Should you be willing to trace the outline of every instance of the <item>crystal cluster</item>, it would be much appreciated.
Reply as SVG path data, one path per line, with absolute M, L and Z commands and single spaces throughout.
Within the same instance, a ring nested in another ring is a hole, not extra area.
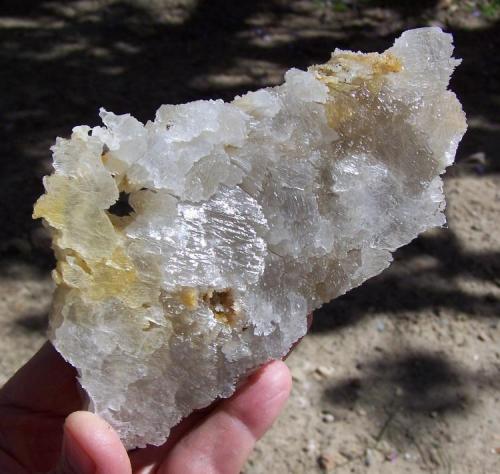
M 336 50 L 327 64 L 286 72 L 284 85 L 251 92 L 226 103 L 218 99 L 159 107 L 154 120 L 144 124 L 129 115 L 117 115 L 101 109 L 102 127 L 76 126 L 70 139 L 58 139 L 53 149 L 55 172 L 44 180 L 46 192 L 35 205 L 34 218 L 42 218 L 51 231 L 58 264 L 53 274 L 57 285 L 51 316 L 50 337 L 58 351 L 78 369 L 80 383 L 88 395 L 90 409 L 105 418 L 118 432 L 128 448 L 164 442 L 172 426 L 195 409 L 232 394 L 237 381 L 268 360 L 282 357 L 306 331 L 306 314 L 382 271 L 391 262 L 391 253 L 430 227 L 443 225 L 445 204 L 440 176 L 452 161 L 467 124 L 459 102 L 448 88 L 450 76 L 459 61 L 452 58 L 452 38 L 436 27 L 407 31 L 384 54 L 363 54 Z

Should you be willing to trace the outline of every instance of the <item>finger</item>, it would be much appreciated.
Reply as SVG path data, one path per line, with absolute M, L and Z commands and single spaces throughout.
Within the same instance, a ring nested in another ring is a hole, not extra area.
M 150 445 L 145 448 L 136 449 L 128 452 L 134 474 L 147 474 L 156 473 L 159 467 L 167 454 L 184 435 L 188 432 L 211 412 L 213 411 L 218 402 L 208 407 L 195 411 L 173 428 L 170 433 L 166 442 L 160 446 L 154 446 Z
M 131 474 L 131 468 L 127 453 L 116 432 L 102 419 L 92 413 L 80 411 L 72 414 L 65 420 L 63 444 L 61 460 L 56 474 Z
M 167 454 L 180 439 L 190 430 L 211 412 L 214 408 L 214 403 L 209 407 L 201 410 L 197 410 L 188 417 L 183 420 L 176 426 L 171 431 L 167 441 L 162 446 L 147 446 L 146 448 L 133 450 L 129 454 L 134 474 L 150 474 L 157 471 L 158 467 L 165 458 Z M 301 338 L 294 343 L 287 354 L 283 357 L 283 361 L 287 359 L 295 347 L 301 342 Z M 311 327 L 313 319 L 313 313 L 307 314 L 307 329 Z
M 48 412 L 66 417 L 70 413 L 82 408 L 82 401 L 76 377 L 76 370 L 64 360 L 51 343 L 47 342 L 42 347 L 2 388 L 0 392 L 0 404 L 10 406 L 27 409 L 31 412 Z
M 212 414 L 179 441 L 169 453 L 158 471 L 159 474 L 197 474 L 201 472 L 208 474 L 238 474 L 255 443 L 270 427 L 282 410 L 291 390 L 291 376 L 287 367 L 282 361 L 276 361 L 267 365 L 251 376 L 247 383 L 239 389 L 233 397 L 222 402 Z

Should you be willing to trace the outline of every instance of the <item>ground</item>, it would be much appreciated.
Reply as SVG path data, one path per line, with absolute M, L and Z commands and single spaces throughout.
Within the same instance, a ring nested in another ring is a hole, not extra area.
M 6 1 L 0 11 L 0 70 L 2 122 L 0 126 L 0 205 L 2 221 L 0 228 L 0 385 L 43 343 L 52 288 L 49 272 L 53 264 L 47 237 L 39 223 L 30 220 L 32 204 L 42 191 L 41 177 L 50 171 L 50 146 L 56 135 L 67 136 L 74 124 L 96 124 L 99 105 L 118 113 L 129 112 L 146 121 L 161 103 L 178 103 L 201 98 L 229 98 L 248 90 L 279 83 L 286 69 L 325 61 L 335 47 L 373 51 L 384 50 L 402 30 L 416 26 L 439 25 L 454 34 L 458 56 L 465 60 L 451 83 L 468 114 L 469 130 L 459 150 L 457 164 L 445 175 L 449 227 L 429 232 L 398 252 L 390 269 L 317 312 L 311 332 L 288 360 L 294 379 L 293 394 L 283 417 L 258 445 L 245 469 L 245 474 L 271 473 L 489 473 L 500 472 L 500 185 L 498 151 L 500 143 L 500 55 L 499 1 L 334 1 L 276 0 L 262 1 L 184 0 Z

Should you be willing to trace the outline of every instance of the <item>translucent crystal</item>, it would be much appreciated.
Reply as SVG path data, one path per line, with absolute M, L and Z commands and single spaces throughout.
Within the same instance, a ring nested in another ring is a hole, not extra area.
M 50 337 L 60 353 L 78 369 L 80 383 L 89 397 L 89 407 L 116 428 L 128 448 L 164 442 L 171 428 L 189 413 L 233 392 L 237 381 L 270 359 L 282 357 L 306 331 L 306 314 L 377 274 L 389 265 L 392 251 L 412 240 L 422 231 L 445 223 L 441 175 L 452 162 L 466 126 L 461 106 L 448 87 L 450 76 L 459 61 L 452 58 L 452 38 L 435 27 L 405 32 L 385 54 L 362 54 L 336 50 L 328 63 L 305 70 L 289 69 L 281 86 L 251 92 L 228 103 L 210 100 L 160 107 L 154 120 L 144 125 L 134 118 L 101 110 L 102 127 L 76 127 L 70 139 L 58 139 L 53 149 L 55 173 L 43 180 L 47 192 L 36 203 L 34 217 L 42 217 L 51 230 L 58 263 L 53 275 L 57 285 L 51 317 Z

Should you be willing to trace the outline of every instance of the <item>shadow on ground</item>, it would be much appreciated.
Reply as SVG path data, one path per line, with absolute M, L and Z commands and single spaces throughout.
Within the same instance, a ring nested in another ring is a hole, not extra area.
M 464 417 L 472 410 L 477 402 L 474 390 L 487 390 L 495 392 L 500 388 L 497 368 L 491 373 L 468 371 L 451 362 L 443 352 L 407 352 L 402 354 L 382 354 L 366 362 L 360 362 L 357 367 L 358 376 L 344 379 L 333 384 L 325 391 L 324 399 L 331 407 L 333 412 L 342 418 L 342 414 L 337 410 L 362 411 L 371 416 L 375 415 L 372 437 L 377 442 L 387 439 L 402 451 L 424 439 L 425 435 L 431 432 L 438 433 L 442 417 L 449 414 Z
M 44 336 L 48 327 L 49 317 L 48 312 L 41 312 L 39 313 L 32 313 L 23 315 L 14 322 L 16 327 L 29 333 L 36 333 Z
M 424 309 L 431 309 L 437 317 L 442 310 L 451 309 L 451 314 L 466 314 L 473 317 L 492 318 L 497 319 L 500 313 L 500 301 L 493 294 L 479 295 L 466 293 L 455 279 L 461 276 L 468 276 L 479 281 L 499 281 L 500 271 L 500 252 L 479 253 L 469 252 L 461 248 L 451 229 L 444 229 L 421 236 L 411 244 L 398 250 L 394 255 L 395 262 L 382 274 L 366 282 L 362 286 L 331 302 L 315 312 L 314 322 L 311 328 L 311 332 L 337 331 L 354 324 L 367 317 L 373 316 L 379 313 L 396 315 L 409 312 L 416 315 Z
M 39 224 L 31 220 L 32 204 L 42 192 L 41 177 L 51 170 L 49 148 L 56 135 L 67 136 L 74 124 L 96 124 L 98 107 L 103 106 L 118 113 L 130 112 L 142 120 L 150 119 L 159 104 L 220 97 L 230 99 L 236 94 L 278 82 L 283 71 L 292 66 L 301 67 L 327 59 L 333 47 L 380 51 L 389 46 L 401 30 L 433 21 L 438 7 L 436 1 L 414 2 L 376 1 L 358 2 L 358 7 L 346 12 L 324 12 L 317 2 L 203 0 L 187 2 L 184 10 L 171 18 L 156 13 L 143 2 L 110 1 L 84 8 L 85 2 L 39 1 L 19 2 L 3 1 L 0 22 L 0 80 L 3 85 L 2 106 L 4 112 L 0 133 L 0 199 L 3 224 L 0 228 L 0 267 L 4 275 L 19 277 L 16 268 L 26 264 L 45 276 L 54 263 Z M 411 260 L 423 255 L 437 260 L 431 272 L 411 272 L 403 279 L 398 277 L 399 266 L 319 312 L 313 331 L 331 330 L 359 320 L 375 306 L 391 311 L 403 308 L 417 311 L 424 306 L 458 306 L 473 314 L 493 315 L 498 309 L 498 302 L 465 295 L 451 285 L 441 284 L 465 269 L 483 279 L 499 277 L 499 254 L 475 255 L 463 253 L 449 232 L 435 237 L 424 237 L 396 254 L 396 260 Z M 453 28 L 458 54 L 466 60 L 454 78 L 453 87 L 461 98 L 468 115 L 476 118 L 460 149 L 459 162 L 480 151 L 482 157 L 468 172 L 478 175 L 499 171 L 499 164 L 492 159 L 500 145 L 500 129 L 498 119 L 500 60 L 496 53 L 500 47 L 499 24 L 491 23 L 482 29 Z M 335 313 L 335 318 L 322 318 L 327 314 Z

